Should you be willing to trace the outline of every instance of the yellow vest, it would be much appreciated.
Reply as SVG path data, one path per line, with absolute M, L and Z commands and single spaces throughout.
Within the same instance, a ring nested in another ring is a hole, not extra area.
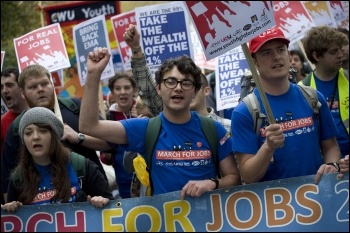
M 338 85 L 339 101 L 340 117 L 346 129 L 348 134 L 349 134 L 349 82 L 348 77 L 345 76 L 344 71 L 342 68 L 339 70 L 338 77 Z M 310 82 L 309 86 L 317 90 L 314 76 L 312 71 L 311 76 Z M 298 84 L 305 85 L 305 84 L 302 79 Z

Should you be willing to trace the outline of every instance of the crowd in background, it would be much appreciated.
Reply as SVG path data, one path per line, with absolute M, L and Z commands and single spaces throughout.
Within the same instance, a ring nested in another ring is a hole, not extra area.
M 62 114 L 62 122 L 53 113 L 56 98 L 48 70 L 40 65 L 29 65 L 19 75 L 18 68 L 7 67 L 1 71 L 1 93 L 9 110 L 1 118 L 1 164 L 2 208 L 12 213 L 22 205 L 88 201 L 96 207 L 103 207 L 112 199 L 147 195 L 145 191 L 134 195 L 132 190 L 141 188 L 140 180 L 131 164 L 138 154 L 145 155 L 150 181 L 149 187 L 152 195 L 181 190 L 181 200 L 187 196 L 198 197 L 210 190 L 238 185 L 309 175 L 314 175 L 317 184 L 324 173 L 338 172 L 340 176 L 348 171 L 349 157 L 349 91 L 348 87 L 349 57 L 349 35 L 347 29 L 337 29 L 324 26 L 312 28 L 302 40 L 305 52 L 298 50 L 288 50 L 289 41 L 279 29 L 275 37 L 255 38 L 250 41 L 249 49 L 274 115 L 281 116 L 281 120 L 272 125 L 266 119 L 258 126 L 260 130 L 258 136 L 253 126 L 253 120 L 247 106 L 242 100 L 236 108 L 220 112 L 216 111 L 215 85 L 212 81 L 213 74 L 205 75 L 192 59 L 186 56 L 168 59 L 160 67 L 153 78 L 140 45 L 140 34 L 134 25 L 130 25 L 123 37 L 133 51 L 131 59 L 132 72 L 119 73 L 109 80 L 110 93 L 106 102 L 107 120 L 100 117 L 97 102 L 100 77 L 111 56 L 106 48 L 97 48 L 89 53 L 87 65 L 88 73 L 82 100 L 75 98 L 58 98 L 58 104 Z M 312 131 L 287 137 L 281 125 L 298 119 L 312 119 L 309 125 Z M 187 151 L 191 151 L 195 162 L 200 165 L 176 166 L 163 166 L 167 161 L 160 157 L 162 153 L 172 156 L 185 156 Z M 319 106 L 317 116 L 310 108 L 298 85 L 310 86 L 316 92 Z M 147 148 L 149 142 L 145 135 L 151 118 L 160 120 L 160 130 L 150 154 Z M 104 168 L 105 164 L 114 167 L 115 187 Z M 205 136 L 203 121 L 212 126 L 212 139 Z M 262 98 L 255 88 L 252 93 L 260 104 Z M 295 73 L 295 82 L 289 80 L 291 67 Z M 41 193 L 51 194 L 43 199 Z M 215 149 L 211 144 L 216 140 Z

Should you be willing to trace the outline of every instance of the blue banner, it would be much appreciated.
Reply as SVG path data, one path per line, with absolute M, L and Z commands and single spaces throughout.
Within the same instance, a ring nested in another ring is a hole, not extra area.
M 328 231 L 335 232 L 349 232 L 349 175 L 347 172 L 343 179 L 338 179 L 336 174 L 323 175 L 319 184 L 314 185 L 314 175 L 239 186 L 207 192 L 199 198 L 187 197 L 184 201 L 180 201 L 180 191 L 149 197 L 134 198 L 110 201 L 106 208 L 96 208 L 88 203 L 62 204 L 35 206 L 22 206 L 16 213 L 8 213 L 1 210 L 1 231 L 20 231 L 24 232 L 33 231 L 68 232 L 81 231 L 93 231 L 97 232 L 106 231 L 169 231 L 173 232 L 196 231 L 223 231 L 227 232 L 240 231 L 263 231 L 276 232 L 293 231 L 324 232 Z

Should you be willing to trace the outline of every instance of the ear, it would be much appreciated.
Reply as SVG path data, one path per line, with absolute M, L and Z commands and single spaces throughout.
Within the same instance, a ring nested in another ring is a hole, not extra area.
M 203 86 L 204 96 L 208 96 L 210 93 L 210 87 L 208 86 L 204 87 Z
M 318 63 L 319 59 L 317 55 L 316 51 L 314 51 L 312 52 L 312 56 Z
M 24 90 L 21 88 L 20 87 L 21 96 L 24 100 L 25 99 Z
M 161 96 L 161 92 L 160 88 L 161 88 L 159 83 L 156 87 L 157 92 L 159 96 Z

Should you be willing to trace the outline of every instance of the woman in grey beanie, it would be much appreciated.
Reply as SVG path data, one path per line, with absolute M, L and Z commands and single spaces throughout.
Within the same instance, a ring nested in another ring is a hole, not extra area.
M 11 175 L 8 191 L 8 202 L 0 207 L 9 212 L 14 212 L 22 205 L 34 205 L 73 202 L 88 201 L 96 207 L 103 207 L 108 203 L 109 199 L 113 199 L 109 186 L 107 182 L 97 166 L 92 162 L 81 155 L 72 152 L 62 144 L 60 140 L 63 135 L 64 126 L 51 110 L 41 107 L 37 107 L 27 110 L 24 114 L 19 125 L 19 133 L 23 143 L 20 152 L 20 160 L 15 170 Z

